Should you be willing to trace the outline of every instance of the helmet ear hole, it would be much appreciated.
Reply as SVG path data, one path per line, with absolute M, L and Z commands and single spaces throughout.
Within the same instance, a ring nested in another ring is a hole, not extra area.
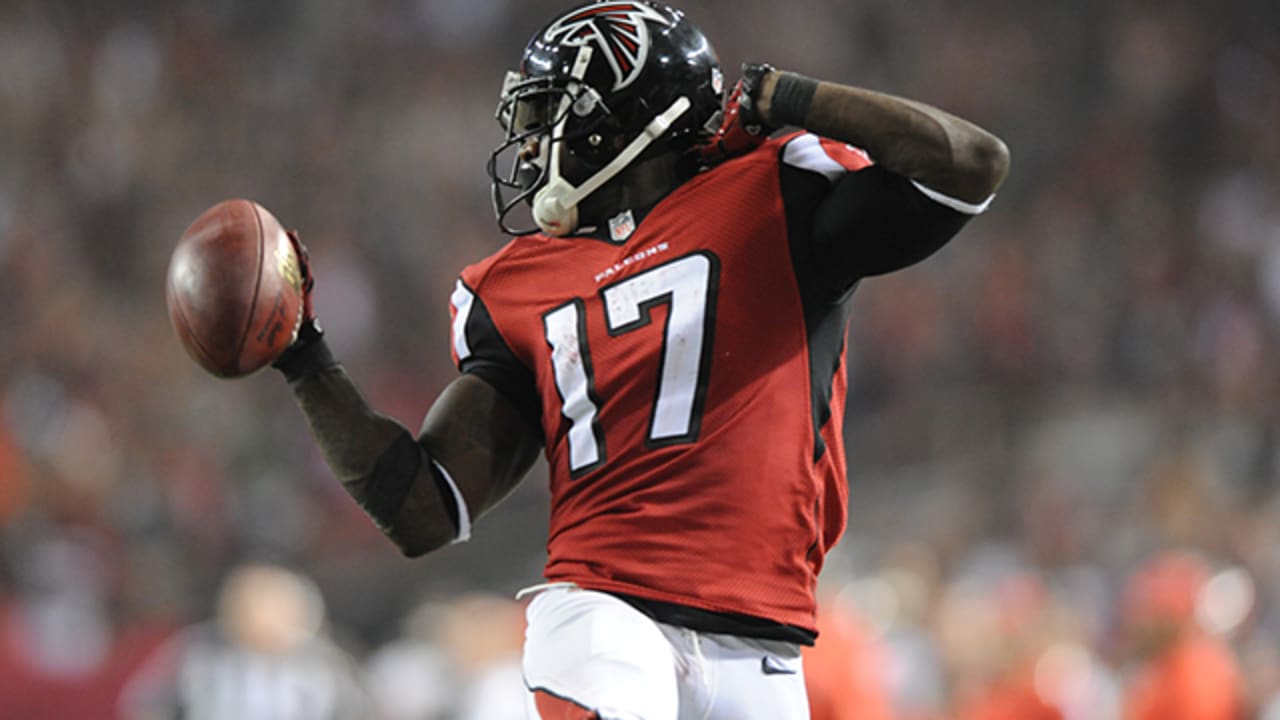
M 631 137 L 616 115 L 606 115 L 582 124 L 579 128 L 566 128 L 566 145 L 573 156 L 581 162 L 584 170 L 593 171 L 597 170 L 605 165 L 624 148 Z

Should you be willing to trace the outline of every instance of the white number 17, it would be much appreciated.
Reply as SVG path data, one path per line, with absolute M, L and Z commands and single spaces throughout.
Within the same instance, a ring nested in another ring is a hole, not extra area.
M 657 390 L 647 436 L 648 447 L 659 447 L 696 441 L 707 385 L 719 260 L 712 253 L 700 252 L 681 257 L 600 290 L 610 337 L 616 337 L 650 325 L 652 308 L 664 304 L 669 305 L 664 331 Z M 606 461 L 605 437 L 598 416 L 601 403 L 595 388 L 595 374 L 585 334 L 584 301 L 575 299 L 543 315 L 544 325 L 551 355 L 556 385 L 562 400 L 561 412 L 571 423 L 568 435 L 570 469 L 574 477 L 598 468 Z

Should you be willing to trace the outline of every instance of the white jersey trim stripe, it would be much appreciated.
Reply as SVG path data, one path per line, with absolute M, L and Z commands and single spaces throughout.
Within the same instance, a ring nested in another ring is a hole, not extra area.
M 912 184 L 923 194 L 938 203 L 962 213 L 972 215 L 980 214 L 986 210 L 994 199 L 995 195 L 991 195 L 983 202 L 976 204 L 966 202 L 952 197 L 931 189 L 912 179 Z
M 466 335 L 466 326 L 469 319 L 475 296 L 458 280 L 451 298 L 452 303 L 456 311 L 452 329 L 454 350 L 460 363 L 470 357 L 471 352 Z
M 821 174 L 829 181 L 833 182 L 850 171 L 830 156 L 822 145 L 819 137 L 811 133 L 804 133 L 788 143 L 784 151 L 783 162 L 793 167 Z M 912 179 L 912 184 L 927 197 L 944 206 L 965 214 L 974 215 L 980 214 L 987 209 L 995 196 L 988 197 L 985 201 L 975 204 L 960 200 L 927 187 Z
M 437 461 L 432 458 L 432 464 L 445 480 L 449 487 L 455 500 L 459 521 L 458 533 L 452 543 L 465 542 L 471 538 L 471 518 L 467 504 L 459 488 L 447 470 Z
M 823 175 L 827 180 L 833 182 L 843 175 L 849 173 L 848 169 L 830 157 L 822 146 L 819 137 L 811 133 L 806 133 L 797 137 L 787 144 L 783 157 L 783 162 L 791 166 Z

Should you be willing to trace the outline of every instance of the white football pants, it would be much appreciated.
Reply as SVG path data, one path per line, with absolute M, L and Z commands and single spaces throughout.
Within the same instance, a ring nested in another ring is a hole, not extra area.
M 529 692 L 529 718 L 538 718 L 532 699 L 532 690 L 542 690 L 596 711 L 605 720 L 808 720 L 809 713 L 799 646 L 793 643 L 698 632 L 656 622 L 615 596 L 566 585 L 554 585 L 540 592 L 529 605 L 522 669 Z

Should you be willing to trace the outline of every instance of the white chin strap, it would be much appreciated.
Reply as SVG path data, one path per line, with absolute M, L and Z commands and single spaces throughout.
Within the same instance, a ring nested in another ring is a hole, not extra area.
M 578 228 L 578 204 L 623 170 L 651 144 L 665 133 L 691 106 L 690 100 L 683 96 L 674 101 L 668 109 L 653 119 L 634 140 L 601 170 L 576 187 L 567 181 L 560 173 L 561 147 L 550 147 L 549 183 L 535 194 L 532 211 L 534 220 L 544 233 L 554 236 L 565 236 Z M 552 137 L 562 137 L 569 113 L 563 113 L 563 118 L 557 126 Z

